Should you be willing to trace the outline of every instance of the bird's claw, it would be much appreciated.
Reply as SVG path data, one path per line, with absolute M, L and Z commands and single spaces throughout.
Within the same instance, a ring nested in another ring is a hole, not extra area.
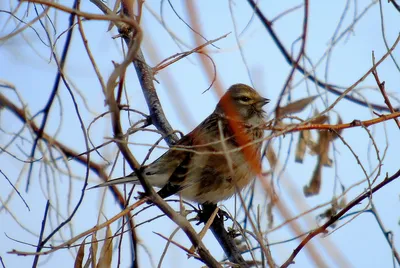
M 225 221 L 229 219 L 230 217 L 230 215 L 225 211 L 221 209 L 219 209 L 217 213 L 220 218 L 224 220 L 222 221 Z
M 198 212 L 197 219 L 200 221 L 195 225 L 198 225 L 202 223 L 206 224 L 210 218 L 213 212 L 211 212 L 203 208 L 203 210 L 198 210 Z M 230 218 L 229 214 L 223 210 L 221 209 L 219 209 L 217 213 L 217 216 L 220 220 L 225 221 Z
M 138 195 L 138 196 L 134 198 L 137 200 L 141 200 L 146 198 L 149 196 L 144 192 L 140 192 L 139 190 Z M 148 204 L 153 204 L 153 203 L 150 199 L 149 197 L 148 200 L 145 202 Z

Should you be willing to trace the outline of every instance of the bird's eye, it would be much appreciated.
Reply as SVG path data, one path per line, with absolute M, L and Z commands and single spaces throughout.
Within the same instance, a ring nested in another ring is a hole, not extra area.
M 241 96 L 243 97 L 240 97 L 240 100 L 244 102 L 246 102 L 250 101 L 250 98 L 245 96 Z

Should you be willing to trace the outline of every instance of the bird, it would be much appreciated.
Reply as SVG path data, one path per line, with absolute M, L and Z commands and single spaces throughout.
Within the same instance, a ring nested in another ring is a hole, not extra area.
M 239 83 L 232 85 L 222 97 L 216 106 L 215 110 L 202 122 L 188 134 L 184 136 L 172 147 L 152 163 L 141 168 L 142 174 L 152 186 L 161 188 L 157 193 L 163 198 L 179 193 L 183 199 L 201 204 L 216 204 L 231 197 L 237 192 L 245 188 L 255 177 L 257 172 L 251 162 L 261 165 L 261 142 L 264 135 L 265 113 L 263 106 L 271 101 L 261 96 L 257 91 L 248 85 Z M 134 172 L 127 176 L 113 179 L 95 186 L 93 188 L 129 183 L 141 184 Z M 243 144 L 243 136 L 248 145 Z M 246 156 L 245 147 L 248 152 Z

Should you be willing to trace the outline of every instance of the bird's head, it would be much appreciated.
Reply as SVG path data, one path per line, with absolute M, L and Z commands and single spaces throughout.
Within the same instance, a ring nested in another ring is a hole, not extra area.
M 247 85 L 243 84 L 233 84 L 223 96 L 217 105 L 216 110 L 218 112 L 227 115 L 227 105 L 231 105 L 235 112 L 240 116 L 242 120 L 249 123 L 253 123 L 252 121 L 256 120 L 255 122 L 263 119 L 263 106 L 271 101 L 270 100 L 259 95 L 259 93 L 251 87 Z

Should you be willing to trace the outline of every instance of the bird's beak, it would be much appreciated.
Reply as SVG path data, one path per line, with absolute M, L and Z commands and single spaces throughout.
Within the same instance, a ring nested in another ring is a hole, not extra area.
M 269 100 L 271 99 L 264 98 L 263 97 L 261 101 L 262 105 L 263 106 L 271 101 Z
M 270 102 L 270 99 L 264 98 L 260 98 L 260 100 L 258 100 L 256 104 L 259 109 L 260 107 L 260 109 L 265 105 Z

